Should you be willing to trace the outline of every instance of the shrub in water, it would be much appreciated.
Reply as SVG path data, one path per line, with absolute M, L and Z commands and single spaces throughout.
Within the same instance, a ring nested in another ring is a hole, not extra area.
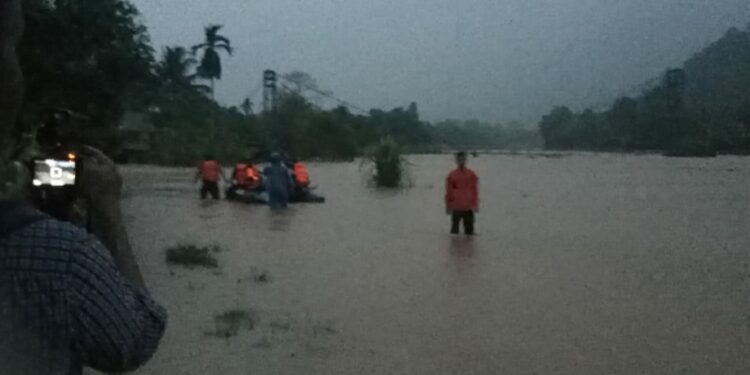
M 405 182 L 405 169 L 406 161 L 402 154 L 401 148 L 392 137 L 384 137 L 379 144 L 368 153 L 365 161 L 371 165 L 372 180 L 377 187 L 392 188 L 403 186 Z

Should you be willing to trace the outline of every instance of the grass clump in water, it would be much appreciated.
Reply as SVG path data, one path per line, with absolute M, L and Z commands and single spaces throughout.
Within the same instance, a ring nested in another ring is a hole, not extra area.
M 173 264 L 183 266 L 190 268 L 200 267 L 211 268 L 218 268 L 218 262 L 213 253 L 219 252 L 220 248 L 218 246 L 206 247 L 200 247 L 193 245 L 180 245 L 175 247 L 167 249 L 166 257 L 169 264 Z
M 391 137 L 383 137 L 380 141 L 366 156 L 364 162 L 370 165 L 369 171 L 372 176 L 372 181 L 377 187 L 386 188 L 396 188 L 406 186 L 406 168 L 407 162 L 403 155 L 403 151 L 396 141 Z
M 250 311 L 242 310 L 231 310 L 215 316 L 215 323 L 216 327 L 215 332 L 211 333 L 212 336 L 229 338 L 237 335 L 241 329 L 245 329 L 250 330 L 254 329 L 256 322 L 256 314 Z

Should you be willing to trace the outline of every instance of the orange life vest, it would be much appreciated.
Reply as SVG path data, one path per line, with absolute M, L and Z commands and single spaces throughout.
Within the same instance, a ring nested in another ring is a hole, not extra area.
M 299 186 L 307 187 L 310 183 L 309 173 L 308 173 L 307 169 L 303 163 L 298 163 L 293 164 L 293 174 L 295 179 L 295 183 Z
M 255 166 L 251 165 L 248 165 L 245 170 L 245 174 L 247 181 L 251 188 L 255 188 L 259 186 L 260 184 L 260 173 Z
M 252 188 L 259 186 L 260 180 L 260 174 L 256 167 L 251 164 L 238 163 L 235 167 L 234 175 L 237 185 L 242 186 L 248 186 Z
M 213 160 L 207 160 L 202 162 L 199 168 L 200 173 L 201 177 L 204 181 L 211 182 L 218 182 L 220 177 L 220 167 L 217 161 Z

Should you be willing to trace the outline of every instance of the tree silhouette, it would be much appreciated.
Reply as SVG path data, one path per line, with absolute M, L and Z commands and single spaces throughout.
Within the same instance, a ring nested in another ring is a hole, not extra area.
M 212 90 L 207 86 L 195 83 L 198 76 L 193 70 L 198 63 L 196 59 L 192 57 L 184 47 L 166 47 L 163 52 L 162 60 L 158 64 L 156 68 L 157 75 L 164 85 L 177 89 L 183 89 L 194 90 L 206 93 Z
M 215 80 L 220 80 L 222 76 L 222 68 L 221 57 L 218 51 L 222 50 L 231 55 L 233 51 L 230 40 L 224 36 L 220 35 L 219 32 L 223 27 L 223 25 L 210 25 L 205 28 L 205 39 L 203 43 L 193 46 L 192 50 L 194 54 L 201 50 L 203 54 L 197 71 L 199 77 L 210 80 L 212 99 L 214 94 L 214 88 Z

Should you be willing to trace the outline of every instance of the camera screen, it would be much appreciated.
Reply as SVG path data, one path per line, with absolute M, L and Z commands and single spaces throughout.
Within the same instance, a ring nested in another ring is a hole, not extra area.
M 44 159 L 46 160 L 36 160 L 34 166 L 34 177 L 33 182 L 34 186 L 70 186 L 75 185 L 76 173 L 76 161 L 62 160 Z

